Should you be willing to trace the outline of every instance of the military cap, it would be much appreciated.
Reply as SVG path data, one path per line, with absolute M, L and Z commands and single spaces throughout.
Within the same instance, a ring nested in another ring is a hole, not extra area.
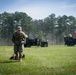
M 22 30 L 22 28 L 23 27 L 19 26 L 18 25 L 17 30 Z

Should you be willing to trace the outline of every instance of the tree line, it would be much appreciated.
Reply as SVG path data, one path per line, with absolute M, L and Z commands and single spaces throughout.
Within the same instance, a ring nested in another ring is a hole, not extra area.
M 5 13 L 1 13 L 0 16 L 0 44 L 3 45 L 10 45 L 12 44 L 11 40 L 13 32 L 16 30 L 17 26 L 22 26 L 23 30 L 29 37 L 30 38 L 40 38 L 47 39 L 49 40 L 49 44 L 63 44 L 63 39 L 64 41 L 63 37 L 66 35 L 67 37 L 69 33 L 70 34 L 74 35 L 74 31 L 76 30 L 76 18 L 73 16 L 69 16 L 65 15 L 56 17 L 56 15 L 54 13 L 43 19 L 38 20 L 34 20 L 29 16 L 25 13 L 23 12 L 17 12 L 13 13 L 3 12 Z

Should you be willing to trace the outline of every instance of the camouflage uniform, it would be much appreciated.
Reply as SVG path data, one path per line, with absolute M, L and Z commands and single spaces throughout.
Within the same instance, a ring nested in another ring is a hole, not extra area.
M 14 44 L 14 54 L 16 54 L 16 59 L 18 59 L 18 52 L 19 54 L 19 59 L 23 58 L 22 57 L 23 52 L 24 48 L 24 44 L 26 41 L 26 35 L 23 31 L 19 34 L 18 32 L 17 34 L 17 31 L 13 34 L 12 41 Z

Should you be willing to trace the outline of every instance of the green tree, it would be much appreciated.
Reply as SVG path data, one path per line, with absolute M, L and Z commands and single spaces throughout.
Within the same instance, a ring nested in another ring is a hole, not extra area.
M 72 34 L 73 36 L 75 29 L 76 31 L 76 21 L 75 17 L 71 16 L 69 16 L 68 19 L 68 24 L 69 30 L 69 34 Z
M 50 16 L 44 19 L 44 21 L 45 27 L 44 25 L 46 33 L 50 33 L 52 36 L 52 45 L 54 40 L 54 37 L 55 33 L 54 35 L 55 30 L 56 20 L 55 14 L 50 14 L 52 15 L 48 15 Z

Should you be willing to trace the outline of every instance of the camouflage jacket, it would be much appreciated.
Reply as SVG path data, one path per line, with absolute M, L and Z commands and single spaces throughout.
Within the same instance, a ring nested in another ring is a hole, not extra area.
M 19 34 L 16 32 L 15 31 L 12 38 L 12 42 L 15 44 L 19 44 L 17 45 L 24 44 L 26 41 L 26 34 L 23 32 L 22 32 Z M 21 42 L 24 41 L 24 43 Z

